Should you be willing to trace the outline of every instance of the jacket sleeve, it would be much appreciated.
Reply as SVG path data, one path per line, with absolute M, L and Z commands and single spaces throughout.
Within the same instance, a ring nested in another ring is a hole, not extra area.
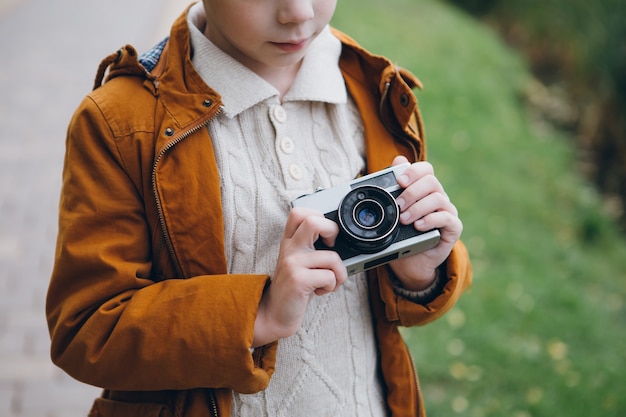
M 87 97 L 73 117 L 68 130 L 59 217 L 59 228 L 55 263 L 47 296 L 46 312 L 52 344 L 51 351 L 53 362 L 75 378 L 89 384 L 113 390 L 137 391 L 200 388 L 228 388 L 244 393 L 256 392 L 267 386 L 274 367 L 276 343 L 251 351 L 255 317 L 268 277 L 261 275 L 206 275 L 157 282 L 151 279 L 153 234 L 159 234 L 147 219 L 145 193 L 138 181 L 132 179 L 119 152 L 110 127 L 115 121 L 105 120 L 97 104 Z
M 395 293 L 388 268 L 379 268 L 375 270 L 378 276 L 380 296 L 384 304 L 384 309 L 387 321 L 403 326 L 424 325 L 440 317 L 454 306 L 465 289 L 471 285 L 472 279 L 472 272 L 471 265 L 467 251 L 462 241 L 457 241 L 445 263 L 445 268 L 447 281 L 441 294 L 431 302 L 425 305 L 415 303 Z

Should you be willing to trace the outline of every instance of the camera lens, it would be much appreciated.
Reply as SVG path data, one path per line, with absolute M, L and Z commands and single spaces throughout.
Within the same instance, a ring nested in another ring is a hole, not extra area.
M 361 226 L 365 228 L 370 228 L 375 227 L 379 224 L 383 217 L 383 209 L 378 202 L 369 200 L 371 201 L 365 201 L 357 204 L 355 208 L 355 219 L 357 223 Z
M 399 210 L 396 202 L 392 195 L 382 188 L 376 186 L 366 185 L 351 190 L 343 199 L 338 210 L 338 218 L 341 232 L 349 243 L 363 253 L 374 253 L 383 250 L 393 242 L 398 230 Z

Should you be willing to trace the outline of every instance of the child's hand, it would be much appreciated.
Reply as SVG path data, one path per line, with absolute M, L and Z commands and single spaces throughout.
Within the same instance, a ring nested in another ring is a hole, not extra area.
M 347 278 L 347 272 L 338 254 L 329 250 L 315 250 L 314 244 L 320 236 L 327 246 L 333 246 L 338 233 L 338 227 L 336 223 L 325 218 L 321 213 L 311 209 L 295 208 L 290 213 L 280 245 L 279 255 L 274 275 L 261 301 L 255 325 L 255 333 L 253 347 L 260 346 L 295 333 L 299 328 L 310 298 L 315 294 L 322 295 L 337 290 Z
M 416 230 L 424 232 L 434 229 L 439 229 L 441 236 L 440 241 L 436 247 L 427 251 L 406 258 L 402 258 L 392 262 L 391 267 L 407 290 L 420 290 L 428 287 L 435 277 L 435 269 L 445 261 L 462 232 L 463 226 L 458 216 L 458 212 L 434 174 L 433 166 L 426 162 L 418 162 L 412 164 L 398 179 L 398 183 L 405 189 L 397 199 L 401 209 L 400 222 L 405 225 L 413 223 Z M 393 160 L 393 165 L 408 162 L 406 158 L 399 156 Z

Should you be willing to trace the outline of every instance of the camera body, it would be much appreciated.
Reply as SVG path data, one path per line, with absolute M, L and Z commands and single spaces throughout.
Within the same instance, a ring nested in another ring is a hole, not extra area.
M 356 179 L 346 184 L 318 191 L 314 193 L 302 196 L 292 201 L 292 207 L 307 207 L 323 212 L 325 217 L 337 223 L 340 231 L 334 247 L 328 247 L 318 240 L 315 245 L 316 249 L 332 250 L 338 253 L 350 275 L 373 268 L 403 257 L 410 256 L 434 247 L 439 242 L 440 234 L 437 229 L 426 232 L 417 231 L 412 224 L 404 225 L 399 222 L 400 210 L 395 199 L 404 190 L 397 182 L 397 178 L 410 166 L 409 162 L 388 168 Z

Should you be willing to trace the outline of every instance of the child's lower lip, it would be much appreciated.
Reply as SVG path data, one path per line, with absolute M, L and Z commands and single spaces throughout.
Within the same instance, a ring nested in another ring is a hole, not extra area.
M 286 52 L 295 52 L 301 50 L 306 45 L 306 41 L 300 41 L 302 42 L 294 43 L 283 43 L 273 42 L 273 46 L 274 45 L 278 48 Z

